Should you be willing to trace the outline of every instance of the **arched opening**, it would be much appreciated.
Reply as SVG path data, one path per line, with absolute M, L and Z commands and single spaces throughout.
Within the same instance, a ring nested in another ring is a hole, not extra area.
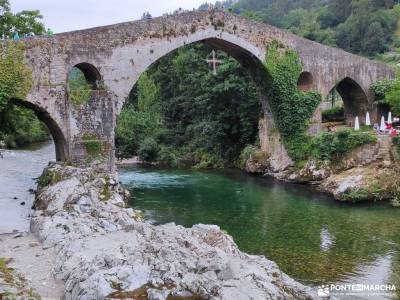
M 97 69 L 96 67 L 89 63 L 79 63 L 73 67 L 69 74 L 69 80 L 71 75 L 74 76 L 74 75 L 79 78 L 82 79 L 84 78 L 87 84 L 89 84 L 92 89 L 98 89 L 101 81 L 101 77 L 100 73 Z
M 298 89 L 301 91 L 309 91 L 313 89 L 314 87 L 314 83 L 312 74 L 309 72 L 302 72 L 299 77 L 298 82 Z
M 72 68 L 68 74 L 67 81 L 67 88 L 70 100 L 74 103 L 79 104 L 83 104 L 89 100 L 93 90 L 98 90 L 101 86 L 101 76 L 99 72 L 96 67 L 91 64 L 87 63 L 79 63 Z
M 328 94 L 322 103 L 322 123 L 336 123 L 336 125 L 345 125 L 346 118 L 345 116 L 343 99 L 337 90 L 336 85 Z
M 219 39 L 212 38 L 187 45 L 172 52 L 153 63 L 141 76 L 134 86 L 117 122 L 116 138 L 117 156 L 121 158 L 139 156 L 141 160 L 152 161 L 161 161 L 174 166 L 177 161 L 203 168 L 222 166 L 240 158 L 240 152 L 248 145 L 254 145 L 258 139 L 258 127 L 262 112 L 258 90 L 265 79 L 265 70 L 258 58 L 239 46 Z M 216 74 L 215 74 L 212 54 L 214 50 L 216 54 Z M 149 130 L 141 130 L 149 126 Z
M 324 103 L 323 121 L 328 122 L 342 122 L 344 125 L 353 126 L 356 117 L 359 117 L 360 121 L 365 121 L 365 117 L 368 110 L 368 100 L 367 96 L 359 84 L 349 77 L 347 77 L 342 80 L 334 87 L 332 89 L 327 96 Z
M 337 84 L 337 90 L 343 100 L 344 110 L 347 125 L 348 124 L 353 125 L 354 121 L 357 116 L 362 120 L 365 119 L 365 116 L 368 109 L 368 100 L 367 96 L 359 84 L 352 79 L 347 77 Z
M 33 192 L 37 187 L 38 183 L 36 179 L 40 176 L 44 168 L 48 165 L 50 161 L 65 161 L 68 157 L 68 150 L 66 141 L 62 131 L 57 123 L 46 110 L 32 103 L 18 99 L 7 99 L 8 101 L 0 107 L 0 167 L 1 165 L 0 186 L 1 202 L 0 217 L 3 221 L 0 227 L 0 233 L 10 233 L 16 230 L 23 232 L 29 230 L 31 209 L 35 198 Z
M 56 160 L 59 161 L 66 161 L 68 157 L 68 149 L 66 141 L 61 129 L 55 121 L 49 114 L 48 112 L 41 108 L 29 102 L 20 100 L 15 100 L 12 102 L 16 105 L 33 111 L 36 116 L 46 127 L 49 132 L 54 143 L 55 148 Z

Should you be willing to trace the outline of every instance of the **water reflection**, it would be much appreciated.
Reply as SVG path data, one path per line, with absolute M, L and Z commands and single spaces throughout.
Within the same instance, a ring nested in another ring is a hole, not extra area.
M 399 269 L 398 247 L 400 243 L 400 212 L 385 205 L 368 205 L 358 206 L 338 204 L 329 197 L 312 191 L 309 187 L 284 184 L 270 179 L 249 176 L 240 172 L 232 171 L 223 173 L 205 172 L 127 169 L 121 171 L 121 179 L 132 191 L 134 197 L 131 204 L 135 207 L 145 211 L 145 215 L 157 223 L 175 222 L 185 226 L 201 223 L 217 224 L 230 233 L 242 250 L 250 253 L 261 254 L 277 262 L 284 271 L 298 280 L 315 285 L 329 283 L 347 282 L 358 283 L 361 279 L 373 284 L 388 281 L 399 283 Z

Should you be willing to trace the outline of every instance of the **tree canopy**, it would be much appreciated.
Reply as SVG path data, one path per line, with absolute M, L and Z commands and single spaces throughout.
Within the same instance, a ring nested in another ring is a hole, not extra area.
M 257 138 L 259 120 L 261 112 L 261 106 L 257 96 L 255 87 L 246 71 L 233 59 L 223 52 L 217 51 L 218 58 L 224 62 L 219 65 L 217 75 L 213 75 L 212 69 L 206 64 L 206 59 L 211 51 L 201 44 L 195 44 L 180 49 L 163 58 L 142 75 L 132 92 L 129 100 L 119 118 L 116 139 L 119 157 L 138 155 L 147 160 L 157 159 L 172 165 L 185 161 L 203 167 L 230 165 L 239 158 L 241 152 L 246 145 L 254 144 Z
M 354 53 L 372 57 L 389 50 L 396 50 L 400 46 L 399 25 L 400 6 L 394 4 L 395 0 L 240 0 L 235 3 L 228 1 L 224 3 L 231 11 L 290 31 L 296 34 L 315 41 L 332 46 L 336 46 Z
M 16 98 L 23 101 L 31 86 L 31 76 L 30 72 L 23 63 L 22 50 L 16 45 L 5 49 L 1 49 L 0 54 L 0 140 L 4 141 L 8 147 L 22 146 L 34 142 L 48 139 L 48 132 L 44 125 L 39 121 L 32 110 L 26 109 L 15 105 Z M 8 0 L 0 0 L 0 36 L 12 37 L 16 31 L 20 34 L 43 34 L 45 30 L 44 26 L 40 21 L 42 17 L 38 11 L 24 11 L 14 14 L 11 12 L 10 5 Z
M 39 35 L 45 33 L 45 28 L 43 23 L 41 22 L 42 16 L 38 10 L 29 11 L 27 10 L 22 11 L 15 14 L 11 11 L 9 0 L 0 0 L 0 36 L 11 37 L 17 32 L 22 35 L 27 34 Z

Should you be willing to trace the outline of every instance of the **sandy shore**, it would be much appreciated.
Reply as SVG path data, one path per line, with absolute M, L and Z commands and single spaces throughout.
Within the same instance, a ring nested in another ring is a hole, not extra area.
M 0 300 L 2 292 L 20 293 L 21 292 L 28 296 L 31 288 L 36 293 L 40 295 L 42 299 L 62 299 L 64 288 L 63 282 L 53 279 L 52 270 L 55 256 L 53 248 L 43 248 L 42 244 L 30 233 L 24 233 L 22 234 L 6 234 L 0 235 L 0 258 L 10 262 L 6 265 L 14 269 L 11 274 L 14 283 L 10 284 L 0 280 Z

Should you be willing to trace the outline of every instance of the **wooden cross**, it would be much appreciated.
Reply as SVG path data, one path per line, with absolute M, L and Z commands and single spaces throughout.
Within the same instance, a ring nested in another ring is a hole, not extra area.
M 213 74 L 216 75 L 217 75 L 217 65 L 222 63 L 222 61 L 216 59 L 216 54 L 214 49 L 211 54 L 212 54 L 212 58 L 211 60 L 209 59 L 206 60 L 208 63 L 213 65 Z

